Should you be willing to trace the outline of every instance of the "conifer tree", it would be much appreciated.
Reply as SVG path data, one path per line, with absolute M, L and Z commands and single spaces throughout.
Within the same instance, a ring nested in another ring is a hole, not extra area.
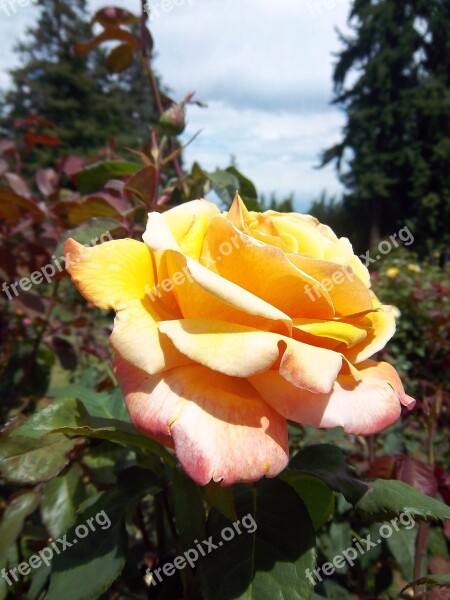
M 343 140 L 323 153 L 323 165 L 335 160 L 342 180 L 347 189 L 344 199 L 344 210 L 349 226 L 359 231 L 359 246 L 362 251 L 406 225 L 415 233 L 415 250 L 425 252 L 438 247 L 447 248 L 450 244 L 449 222 L 450 218 L 450 33 L 450 5 L 447 0 L 354 0 L 349 19 L 352 35 L 339 37 L 343 45 L 334 70 L 335 104 L 343 108 L 347 116 Z

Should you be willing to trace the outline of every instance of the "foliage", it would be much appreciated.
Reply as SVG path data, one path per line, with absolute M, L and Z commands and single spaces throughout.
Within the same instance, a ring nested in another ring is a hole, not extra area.
M 18 141 L 17 129 L 12 128 L 12 124 L 33 114 L 47 121 L 30 132 L 25 142 L 30 153 L 27 157 L 26 168 L 48 164 L 62 153 L 93 155 L 113 140 L 120 147 L 142 144 L 148 136 L 150 126 L 157 121 L 156 107 L 148 88 L 145 74 L 140 65 L 139 56 L 135 57 L 130 67 L 120 78 L 106 69 L 104 52 L 97 50 L 88 56 L 74 55 L 73 46 L 78 40 L 89 36 L 91 27 L 87 13 L 85 0 L 67 3 L 59 0 L 37 2 L 41 9 L 37 25 L 28 31 L 26 41 L 19 44 L 17 48 L 23 66 L 12 71 L 12 88 L 6 92 L 0 127 L 14 141 Z M 37 134 L 51 134 L 55 139 L 55 146 L 40 142 Z
M 39 145 L 52 148 L 52 135 L 35 133 L 39 127 L 52 129 L 50 120 L 31 115 L 22 121 L 16 143 L 0 139 L 0 273 L 5 281 L 1 291 L 0 420 L 5 423 L 0 434 L 0 572 L 22 565 L 9 584 L 3 575 L 0 579 L 0 600 L 12 598 L 32 600 L 181 599 L 227 600 L 252 597 L 256 600 L 366 597 L 393 598 L 411 583 L 417 594 L 427 586 L 445 586 L 449 563 L 450 513 L 449 442 L 444 433 L 449 419 L 448 381 L 444 381 L 448 324 L 448 282 L 439 268 L 408 269 L 409 259 L 396 256 L 380 268 L 374 284 L 384 300 L 398 305 L 402 313 L 399 331 L 386 357 L 401 364 L 410 388 L 418 390 L 419 408 L 373 439 L 346 436 L 338 429 L 325 432 L 308 427 L 290 426 L 292 459 L 287 470 L 275 479 L 223 488 L 213 482 L 200 489 L 179 468 L 171 452 L 133 428 L 112 370 L 108 341 L 111 320 L 85 304 L 69 282 L 61 261 L 63 240 L 72 237 L 88 246 L 114 238 L 142 236 L 147 212 L 213 193 L 226 208 L 238 188 L 249 207 L 260 210 L 256 186 L 234 166 L 209 173 L 196 163 L 188 173 L 181 169 L 182 148 L 177 140 L 192 94 L 176 103 L 160 94 L 149 58 L 150 46 L 143 16 L 136 34 L 136 18 L 127 11 L 111 8 L 94 15 L 103 32 L 76 48 L 80 52 L 95 49 L 105 40 L 120 42 L 108 55 L 109 68 L 126 67 L 130 55 L 141 54 L 159 117 L 165 115 L 138 150 L 127 151 L 109 146 L 88 156 L 71 153 L 28 174 L 23 171 L 25 140 L 41 134 Z M 404 526 L 328 578 L 312 582 L 308 575 L 369 535 L 376 539 L 382 522 L 389 522 L 407 510 L 416 523 L 410 530 Z M 184 552 L 195 552 L 198 558 L 181 570 L 170 566 Z M 26 571 L 26 562 L 53 547 L 52 559 Z M 225 527 L 235 533 L 229 541 L 220 538 Z M 89 522 L 93 525 L 85 536 L 79 534 Z M 400 269 L 394 278 L 387 274 L 390 268 Z M 279 208 L 274 198 L 269 208 Z M 291 211 L 287 198 L 283 208 Z
M 450 347 L 449 337 L 450 319 L 450 292 L 449 265 L 439 266 L 440 254 L 438 250 L 432 256 L 434 264 L 418 261 L 417 256 L 397 252 L 393 258 L 388 257 L 377 266 L 377 272 L 373 275 L 375 292 L 388 304 L 394 304 L 400 312 L 397 322 L 397 332 L 390 344 L 385 357 L 403 371 L 408 380 L 437 387 L 450 392 L 449 363 Z M 420 392 L 416 387 L 414 393 Z
M 358 223 L 358 248 L 363 251 L 384 237 L 406 225 L 417 232 L 417 251 L 449 248 L 448 223 L 450 216 L 450 182 L 447 164 L 450 148 L 449 90 L 450 86 L 450 7 L 444 0 L 411 0 L 400 2 L 393 0 L 354 0 L 349 18 L 352 35 L 339 37 L 343 46 L 334 69 L 335 103 L 345 111 L 347 120 L 342 141 L 323 153 L 323 164 L 335 161 L 347 190 L 344 200 L 345 216 L 352 223 Z

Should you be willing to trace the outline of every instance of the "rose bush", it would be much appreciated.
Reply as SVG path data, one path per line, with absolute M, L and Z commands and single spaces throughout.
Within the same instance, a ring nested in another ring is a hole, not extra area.
M 346 238 L 338 239 L 331 230 L 309 215 L 248 212 L 238 195 L 228 213 L 221 213 L 215 204 L 205 200 L 191 201 L 163 213 L 150 212 L 143 243 L 129 239 L 111 241 L 88 250 L 70 238 L 65 247 L 71 277 L 84 298 L 102 309 L 113 309 L 117 312 L 111 343 L 115 353 L 115 369 L 133 424 L 148 436 L 172 448 L 189 476 L 202 486 L 212 480 L 228 485 L 238 481 L 252 482 L 264 476 L 276 476 L 288 462 L 287 419 L 318 427 L 342 427 L 351 434 L 370 435 L 388 426 L 399 417 L 402 404 L 412 409 L 415 400 L 407 396 L 393 366 L 369 360 L 372 355 L 384 347 L 395 331 L 395 319 L 389 307 L 382 306 L 370 288 L 370 277 Z

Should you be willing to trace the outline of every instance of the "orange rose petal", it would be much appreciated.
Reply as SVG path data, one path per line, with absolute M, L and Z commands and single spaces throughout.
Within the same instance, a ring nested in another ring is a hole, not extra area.
M 170 280 L 174 282 L 178 274 L 184 274 L 183 280 L 178 285 L 174 285 L 172 292 L 182 313 L 185 318 L 201 318 L 219 320 L 251 327 L 265 331 L 276 331 L 283 334 L 290 334 L 292 323 L 289 316 L 260 298 L 243 289 L 191 259 L 187 258 L 178 252 L 169 251 L 164 254 L 164 263 Z
M 277 362 L 281 351 L 280 374 L 295 385 L 319 392 L 327 392 L 331 390 L 334 382 L 342 366 L 342 358 L 340 354 L 324 349 L 314 347 L 274 333 L 260 331 L 239 325 L 203 319 L 186 319 L 181 321 L 173 320 L 159 323 L 159 330 L 168 336 L 178 350 L 195 362 L 221 373 L 236 377 L 246 377 L 268 369 Z
M 124 393 L 130 416 L 137 429 L 148 436 L 174 446 L 177 457 L 188 475 L 199 485 L 204 485 L 213 480 L 227 486 L 237 482 L 253 482 L 264 476 L 273 477 L 284 469 L 288 461 L 287 428 L 285 419 L 261 399 L 253 387 L 245 381 L 228 377 L 199 366 L 182 367 L 172 370 L 164 375 L 148 376 L 119 358 L 116 361 L 115 371 Z
M 170 313 L 160 302 L 150 302 L 147 291 L 155 280 L 153 265 L 148 247 L 143 243 L 128 239 L 111 241 L 91 248 L 86 248 L 70 238 L 65 244 L 66 256 L 70 262 L 68 269 L 75 284 L 86 299 L 103 309 L 115 309 L 117 313 L 113 332 L 110 339 L 112 346 L 125 358 L 151 374 L 183 364 L 189 363 L 189 359 L 178 352 L 170 341 L 158 331 L 157 322 L 163 318 L 168 319 L 179 317 L 179 311 Z
M 353 363 L 359 363 L 369 358 L 379 351 L 384 348 L 387 343 L 394 335 L 396 328 L 395 318 L 392 312 L 389 311 L 388 307 L 383 307 L 378 310 L 367 314 L 359 318 L 349 319 L 348 321 L 359 327 L 365 328 L 367 332 L 367 338 L 363 341 L 344 351 L 345 356 Z
M 289 254 L 289 259 L 296 267 L 314 278 L 323 284 L 331 298 L 337 316 L 345 316 L 373 310 L 373 305 L 370 291 L 353 270 L 352 268 L 332 262 L 306 257 L 299 254 Z M 318 297 L 322 290 L 318 290 L 315 297 Z M 300 317 L 305 317 L 309 315 L 297 315 Z
M 151 303 L 148 299 L 144 301 L 138 301 L 125 309 L 118 311 L 114 324 L 114 328 L 110 340 L 111 345 L 122 357 L 147 373 L 154 374 L 177 366 L 189 364 L 191 361 L 183 354 L 178 351 L 170 340 L 159 332 L 157 323 L 150 317 Z
M 150 251 L 144 243 L 130 239 L 114 240 L 88 248 L 69 238 L 65 244 L 66 267 L 79 291 L 87 300 L 98 307 L 106 310 L 111 309 L 117 310 L 126 306 L 131 301 L 145 298 L 147 287 L 151 287 L 155 281 L 155 276 Z M 156 313 L 159 305 L 155 304 L 152 309 Z
M 355 324 L 335 320 L 331 321 L 319 321 L 308 319 L 298 319 L 294 321 L 294 329 L 307 333 L 318 338 L 326 338 L 344 343 L 346 347 L 350 348 L 363 341 L 367 338 L 367 330 L 363 327 L 359 327 Z
M 204 199 L 195 200 L 181 204 L 161 214 L 161 219 L 168 227 L 177 243 L 180 245 L 193 227 L 195 221 L 214 216 L 220 214 L 220 211 L 214 203 Z
M 401 403 L 412 409 L 414 401 L 400 389 L 398 375 L 392 373 L 390 366 L 385 363 L 377 364 L 367 360 L 367 364 L 358 365 L 361 381 L 356 384 L 350 376 L 339 376 L 331 393 L 325 394 L 314 394 L 290 385 L 273 370 L 253 376 L 249 380 L 265 400 L 288 419 L 311 426 L 329 428 L 342 426 L 347 433 L 358 435 L 370 435 L 378 432 L 392 424 L 400 417 Z M 396 387 L 391 386 L 394 380 Z
M 317 280 L 312 273 L 308 274 L 298 269 L 288 260 L 287 255 L 281 249 L 261 243 L 243 234 L 224 217 L 219 216 L 212 219 L 206 234 L 204 250 L 200 260 L 205 265 L 209 265 L 211 257 L 215 260 L 214 268 L 221 276 L 267 302 L 292 317 L 334 318 L 334 310 L 329 294 Z M 314 285 L 318 286 L 321 293 L 314 297 L 309 291 Z

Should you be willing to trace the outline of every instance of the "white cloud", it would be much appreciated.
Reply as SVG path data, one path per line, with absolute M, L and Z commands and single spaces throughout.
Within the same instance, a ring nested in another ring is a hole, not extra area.
M 235 155 L 239 166 L 253 180 L 260 191 L 266 193 L 276 190 L 279 196 L 293 191 L 302 204 L 326 188 L 331 193 L 339 192 L 341 188 L 332 168 L 316 171 L 314 167 L 322 150 L 339 139 L 344 117 L 328 104 L 332 94 L 332 52 L 340 48 L 334 28 L 344 29 L 351 0 L 285 0 L 278 2 L 264 0 L 148 0 L 154 11 L 150 25 L 155 41 L 156 53 L 155 66 L 175 99 L 180 99 L 189 91 L 196 91 L 197 97 L 208 103 L 208 109 L 189 108 L 189 126 L 184 138 L 199 129 L 203 131 L 186 153 L 187 163 L 197 160 L 207 168 L 227 165 L 231 154 Z M 15 37 L 22 35 L 25 27 L 33 24 L 37 14 L 34 6 L 17 10 L 13 16 L 6 18 L 2 15 L 0 2 L 0 33 L 4 50 L 0 59 L 0 86 L 9 81 L 4 71 L 18 63 L 12 52 Z M 138 12 L 140 4 L 139 0 L 106 2 L 99 0 L 90 0 L 92 11 L 111 3 Z
M 259 190 L 267 194 L 274 191 L 279 199 L 293 192 L 302 210 L 308 207 L 311 199 L 317 196 L 324 188 L 331 194 L 340 191 L 332 168 L 318 170 L 314 168 L 319 163 L 319 150 L 330 145 L 339 139 L 339 131 L 342 125 L 342 116 L 335 112 L 308 114 L 287 112 L 270 113 L 261 109 L 252 109 L 239 110 L 222 102 L 213 101 L 206 109 L 190 107 L 188 127 L 183 137 L 186 142 L 193 134 L 202 128 L 202 132 L 186 150 L 186 161 L 189 166 L 195 159 L 207 170 L 228 166 L 231 156 L 236 157 L 238 167 L 254 182 Z

